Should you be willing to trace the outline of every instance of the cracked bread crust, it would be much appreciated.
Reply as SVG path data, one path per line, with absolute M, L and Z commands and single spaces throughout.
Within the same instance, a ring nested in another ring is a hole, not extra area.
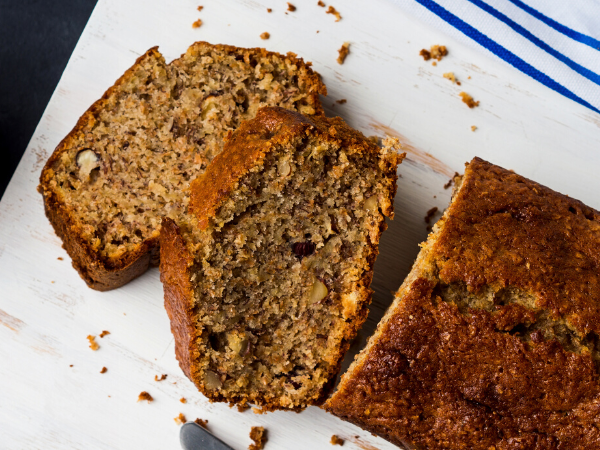
M 189 281 L 202 278 L 207 265 L 206 260 L 197 257 L 205 246 L 221 246 L 222 242 L 209 242 L 207 237 L 215 229 L 222 229 L 225 223 L 236 222 L 230 217 L 221 217 L 223 205 L 235 199 L 234 204 L 244 200 L 234 194 L 242 179 L 262 165 L 269 155 L 288 145 L 300 146 L 309 139 L 316 139 L 324 147 L 329 144 L 344 148 L 348 154 L 377 156 L 383 175 L 380 202 L 382 212 L 389 217 L 393 215 L 393 194 L 396 189 L 396 167 L 404 156 L 377 147 L 338 118 L 308 117 L 281 108 L 269 107 L 260 110 L 255 119 L 243 123 L 227 141 L 223 152 L 217 156 L 206 172 L 191 184 L 190 220 L 179 224 L 164 218 L 161 233 L 161 277 L 165 291 L 165 305 L 171 320 L 171 328 L 175 338 L 176 354 L 182 369 L 204 395 L 211 400 L 242 404 L 250 402 L 260 407 L 263 412 L 281 409 L 300 411 L 310 404 L 321 404 L 329 394 L 341 365 L 343 357 L 356 333 L 366 319 L 371 292 L 369 288 L 372 276 L 372 269 L 378 252 L 377 243 L 385 227 L 383 215 L 375 214 L 376 219 L 369 227 L 372 231 L 365 243 L 365 268 L 356 284 L 356 308 L 350 312 L 343 325 L 335 329 L 335 351 L 327 357 L 326 371 L 314 376 L 317 387 L 303 397 L 291 401 L 284 395 L 280 396 L 241 390 L 230 393 L 207 385 L 207 366 L 202 354 L 211 352 L 206 336 L 207 330 L 202 328 L 196 303 L 198 287 Z M 227 303 L 230 299 L 214 297 L 209 300 L 216 303 Z M 241 323 L 246 327 L 245 319 Z
M 231 55 L 242 64 L 255 64 L 252 59 L 271 60 L 295 69 L 297 74 L 287 80 L 304 96 L 299 100 L 305 108 L 315 114 L 324 113 L 318 96 L 327 92 L 319 76 L 304 61 L 292 53 L 281 55 L 260 48 L 246 49 L 223 45 L 214 45 L 204 42 L 197 42 L 180 58 L 167 65 L 155 46 L 136 60 L 135 64 L 120 77 L 110 89 L 83 114 L 72 131 L 61 141 L 43 169 L 38 190 L 43 196 L 46 215 L 72 259 L 73 266 L 91 288 L 103 291 L 113 289 L 123 285 L 145 272 L 149 266 L 157 266 L 159 260 L 158 237 L 158 226 L 151 227 L 139 234 L 139 230 L 134 230 L 137 219 L 135 211 L 120 210 L 125 216 L 134 217 L 128 224 L 133 229 L 124 233 L 132 243 L 129 247 L 112 252 L 105 252 L 102 244 L 98 244 L 94 232 L 111 220 L 88 222 L 72 205 L 77 202 L 76 194 L 56 186 L 56 175 L 62 168 L 62 158 L 66 157 L 84 142 L 86 147 L 92 147 L 98 142 L 90 141 L 91 132 L 97 124 L 101 115 L 112 108 L 124 89 L 129 90 L 146 64 L 149 68 L 153 64 L 161 67 L 150 76 L 160 76 L 160 68 L 166 67 L 170 70 L 185 72 L 187 63 L 185 57 L 199 55 L 198 60 L 205 54 L 212 51 L 220 55 Z M 191 178 L 205 167 L 207 162 L 218 150 L 217 146 L 208 146 L 204 149 L 195 141 L 196 159 L 189 157 L 193 162 L 185 169 Z M 168 214 L 165 210 L 147 222 L 160 223 L 160 217 Z M 291 102 L 301 97 L 286 93 L 287 97 L 280 102 Z M 166 203 L 186 203 L 185 199 L 170 199 Z M 182 180 L 186 187 L 176 191 L 187 192 L 187 181 Z M 124 160 L 125 166 L 131 166 L 131 161 Z M 249 108 L 254 112 L 254 106 L 251 101 Z M 99 215 L 102 216 L 102 207 L 98 207 Z M 175 136 L 177 126 L 172 126 Z M 210 115 L 210 103 L 207 108 Z M 168 124 L 168 117 L 163 121 Z M 152 129 L 152 124 L 146 126 Z
M 450 206 L 438 223 L 374 335 L 344 376 L 335 394 L 324 406 L 328 411 L 406 448 L 429 449 L 587 449 L 600 447 L 600 388 L 598 364 L 598 346 L 600 283 L 600 260 L 596 250 L 600 242 L 600 214 L 596 210 L 516 174 L 476 158 L 468 165 Z

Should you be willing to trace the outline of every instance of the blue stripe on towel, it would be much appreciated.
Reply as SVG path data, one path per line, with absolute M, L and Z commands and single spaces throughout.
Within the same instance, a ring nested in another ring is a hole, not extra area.
M 600 41 L 571 29 L 557 22 L 519 0 L 508 0 L 512 3 L 552 28 L 567 36 L 596 50 L 600 50 Z
M 420 4 L 457 29 L 505 61 L 529 76 L 568 98 L 600 114 L 599 110 L 548 76 L 526 62 L 462 20 L 432 0 L 415 0 Z
M 521 35 L 529 40 L 537 46 L 551 55 L 581 75 L 593 82 L 600 85 L 600 76 L 592 71 L 580 65 L 550 46 L 517 23 L 505 15 L 486 3 L 480 0 L 467 0 L 504 23 Z

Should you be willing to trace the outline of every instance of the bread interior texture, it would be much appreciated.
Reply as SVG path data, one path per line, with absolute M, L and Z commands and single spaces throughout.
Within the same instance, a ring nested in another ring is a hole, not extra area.
M 389 186 L 376 152 L 350 154 L 338 146 L 310 137 L 291 144 L 280 146 L 267 154 L 260 164 L 242 178 L 234 191 L 216 212 L 207 229 L 201 232 L 192 223 L 182 224 L 182 232 L 196 255 L 191 279 L 194 290 L 197 328 L 202 331 L 198 347 L 199 382 L 216 397 L 298 409 L 315 402 L 320 398 L 326 385 L 338 371 L 341 358 L 348 344 L 344 337 L 365 319 L 371 278 L 370 267 L 380 232 L 381 215 L 377 199 L 390 199 Z
M 106 104 L 96 111 L 69 143 L 68 147 L 52 167 L 51 186 L 82 228 L 82 236 L 102 259 L 115 259 L 133 250 L 146 240 L 157 237 L 161 218 L 165 216 L 176 218 L 185 211 L 188 203 L 187 188 L 190 181 L 198 175 L 221 149 L 224 136 L 246 119 L 252 118 L 259 106 L 276 105 L 308 114 L 315 114 L 314 89 L 314 75 L 294 59 L 271 54 L 199 43 L 191 47 L 185 55 L 168 65 L 157 50 L 148 52 L 107 95 Z

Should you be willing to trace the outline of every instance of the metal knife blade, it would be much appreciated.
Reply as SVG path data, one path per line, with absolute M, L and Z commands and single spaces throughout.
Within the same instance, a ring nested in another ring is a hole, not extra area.
M 233 450 L 232 448 L 220 440 L 207 430 L 194 422 L 187 422 L 180 428 L 180 441 L 181 445 L 184 450 Z

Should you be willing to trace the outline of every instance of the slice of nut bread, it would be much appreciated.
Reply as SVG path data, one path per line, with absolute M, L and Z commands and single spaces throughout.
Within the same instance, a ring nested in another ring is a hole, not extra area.
M 182 57 L 168 64 L 156 48 L 150 49 L 82 116 L 75 127 L 56 149 L 41 173 L 39 191 L 43 194 L 46 213 L 82 278 L 94 289 L 107 290 L 121 286 L 158 263 L 158 238 L 160 221 L 163 216 L 177 218 L 188 206 L 188 182 L 201 173 L 222 147 L 224 135 L 238 126 L 242 120 L 252 118 L 260 106 L 275 105 L 309 114 L 322 114 L 319 94 L 326 94 L 325 87 L 311 67 L 293 54 L 281 55 L 258 48 L 248 49 L 197 42 Z
M 161 276 L 164 286 L 166 307 L 175 339 L 176 355 L 184 372 L 206 396 L 213 400 L 256 404 L 264 410 L 285 409 L 299 410 L 322 401 L 332 385 L 349 344 L 366 318 L 371 296 L 370 284 L 380 236 L 386 226 L 384 216 L 392 217 L 397 175 L 396 169 L 403 156 L 388 147 L 381 148 L 345 124 L 340 118 L 306 117 L 294 112 L 272 107 L 261 109 L 255 119 L 242 124 L 208 168 L 191 186 L 190 215 L 177 222 L 167 218 L 163 222 L 160 238 L 161 254 Z
M 475 158 L 458 181 L 451 205 L 436 225 L 421 251 L 414 266 L 368 344 L 342 378 L 337 390 L 325 406 L 328 411 L 406 448 L 440 450 L 477 449 L 560 449 L 583 450 L 600 448 L 600 224 L 600 212 L 512 172 Z

